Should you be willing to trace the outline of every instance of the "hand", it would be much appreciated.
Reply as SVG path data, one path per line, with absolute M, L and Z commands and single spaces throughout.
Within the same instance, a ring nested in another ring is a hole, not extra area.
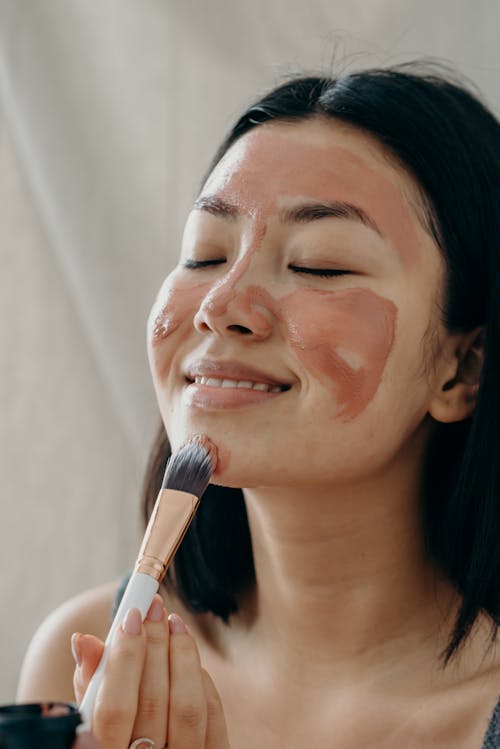
M 102 749 L 128 749 L 131 742 L 140 737 L 146 737 L 154 740 L 156 749 L 162 749 L 168 744 L 169 749 L 229 749 L 226 727 L 221 700 L 210 676 L 202 667 L 196 643 L 180 618 L 174 614 L 167 619 L 161 596 L 156 595 L 143 624 L 137 608 L 129 611 L 112 644 L 97 697 L 92 722 L 92 730 Z M 77 662 L 74 678 L 74 685 L 77 702 L 81 701 L 91 677 L 100 660 L 104 647 L 102 641 L 91 635 L 76 634 L 71 638 Z

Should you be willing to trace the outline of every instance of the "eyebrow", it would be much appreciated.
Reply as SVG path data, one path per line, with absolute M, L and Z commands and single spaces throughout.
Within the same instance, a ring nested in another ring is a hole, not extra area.
M 357 221 L 372 229 L 381 236 L 383 236 L 381 231 L 373 219 L 361 208 L 350 203 L 339 201 L 334 201 L 330 202 L 325 202 L 301 205 L 295 207 L 283 209 L 279 212 L 280 220 L 284 223 L 306 223 L 325 218 L 337 218 Z
M 237 207 L 216 196 L 208 196 L 197 199 L 193 205 L 193 209 L 205 211 L 219 217 L 226 218 L 236 218 L 240 213 Z
M 301 223 L 307 223 L 326 218 L 337 218 L 357 221 L 363 224 L 383 237 L 383 233 L 369 214 L 360 207 L 347 202 L 339 201 L 327 201 L 329 202 L 309 203 L 280 210 L 278 215 L 281 222 L 286 224 Z M 225 219 L 236 219 L 241 212 L 238 207 L 216 196 L 206 196 L 196 200 L 192 209 L 202 210 Z

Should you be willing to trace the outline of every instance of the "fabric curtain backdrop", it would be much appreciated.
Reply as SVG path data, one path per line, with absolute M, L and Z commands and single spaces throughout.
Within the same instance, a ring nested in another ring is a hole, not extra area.
M 500 7 L 496 2 L 385 0 L 338 2 L 334 0 L 173 1 L 139 0 L 0 0 L 0 253 L 1 347 L 4 363 L 0 389 L 2 502 L 0 592 L 4 613 L 0 627 L 2 676 L 0 702 L 13 700 L 22 655 L 35 628 L 52 608 L 80 590 L 120 575 L 134 560 L 140 535 L 138 496 L 145 460 L 158 417 L 146 359 L 145 326 L 148 312 L 164 276 L 175 265 L 185 216 L 213 150 L 233 118 L 252 97 L 290 71 L 330 70 L 333 61 L 353 67 L 396 62 L 424 55 L 444 57 L 477 82 L 498 112 L 500 65 L 497 41 Z

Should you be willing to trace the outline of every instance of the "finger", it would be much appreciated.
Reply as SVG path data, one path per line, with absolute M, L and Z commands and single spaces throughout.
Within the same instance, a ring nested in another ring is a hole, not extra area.
M 146 639 L 140 611 L 134 608 L 128 611 L 121 626 L 117 631 L 111 644 L 101 684 L 97 693 L 92 723 L 93 732 L 103 749 L 119 749 L 129 745 L 136 716 L 140 683 L 146 647 Z
M 181 618 L 172 613 L 169 617 L 170 633 L 169 661 L 170 665 L 170 694 L 168 720 L 168 743 L 169 749 L 203 749 L 205 738 L 207 711 L 205 692 L 201 672 L 201 664 L 199 654 L 194 640 L 186 629 Z
M 206 670 L 202 669 L 201 671 L 207 707 L 207 723 L 204 749 L 229 749 L 229 742 L 227 734 L 227 728 L 221 699 L 217 690 L 210 676 Z
M 165 610 L 161 596 L 155 595 L 144 624 L 146 639 L 146 651 L 140 686 L 137 714 L 132 733 L 133 739 L 145 736 L 152 739 L 157 747 L 164 747 L 167 741 L 168 687 L 168 661 L 169 629 Z
M 74 689 L 77 702 L 81 702 L 91 678 L 101 659 L 104 648 L 104 643 L 98 638 L 91 635 L 84 635 L 76 632 L 72 637 L 71 642 L 72 649 L 76 664 L 73 680 Z

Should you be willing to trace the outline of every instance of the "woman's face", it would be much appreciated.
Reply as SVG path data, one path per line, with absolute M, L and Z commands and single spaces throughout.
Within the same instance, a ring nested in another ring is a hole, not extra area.
M 426 429 L 423 423 L 433 390 L 432 373 L 425 368 L 428 335 L 446 335 L 438 319 L 436 302 L 444 285 L 444 261 L 424 226 L 417 188 L 411 178 L 389 158 L 374 138 L 341 123 L 318 118 L 298 123 L 270 123 L 257 127 L 234 144 L 209 177 L 187 220 L 179 264 L 163 283 L 148 322 L 148 353 L 159 406 L 174 450 L 195 433 L 206 433 L 219 449 L 218 484 L 245 486 L 323 483 L 330 485 L 367 477 L 416 444 L 415 437 Z

